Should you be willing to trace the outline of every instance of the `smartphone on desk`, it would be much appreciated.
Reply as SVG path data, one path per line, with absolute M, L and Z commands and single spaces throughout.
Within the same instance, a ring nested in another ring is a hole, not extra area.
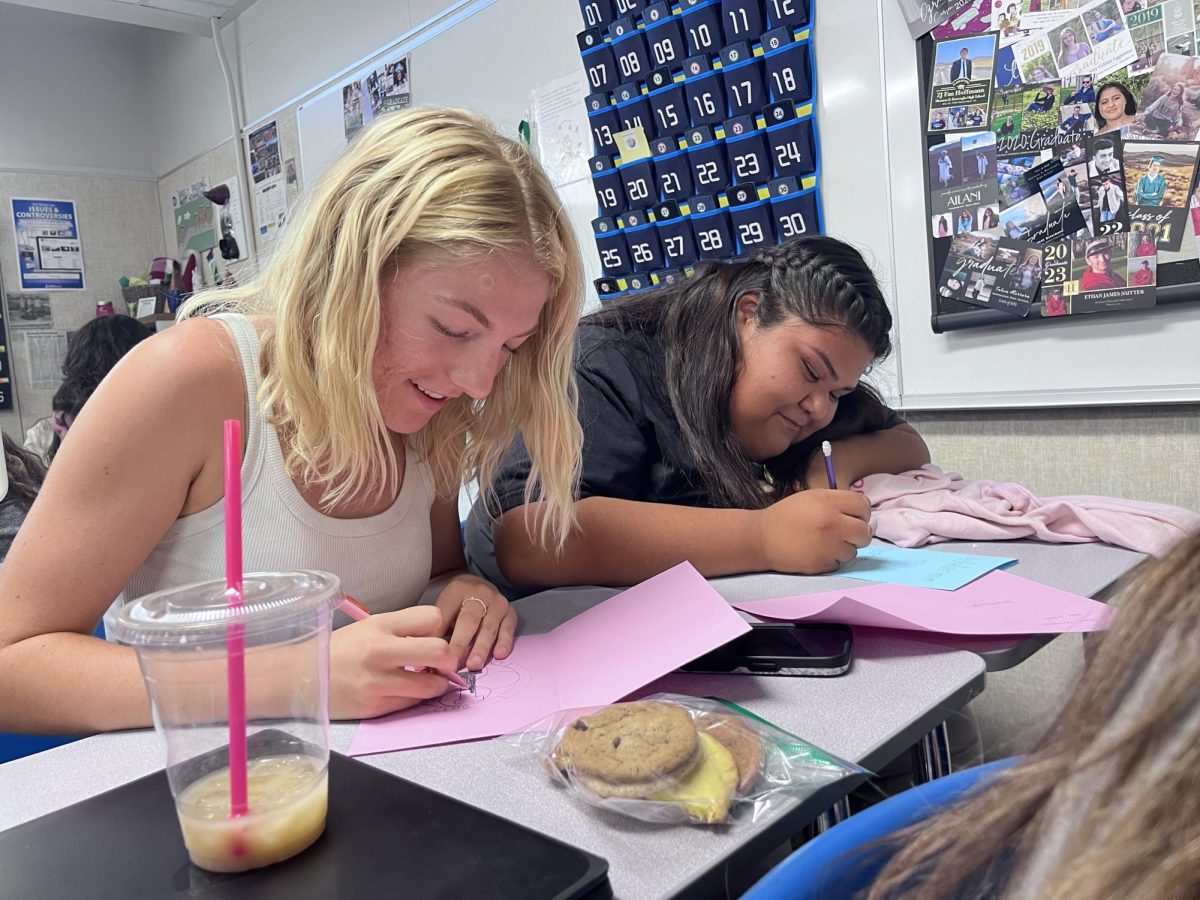
M 836 624 L 753 623 L 750 632 L 681 667 L 680 671 L 692 673 L 721 674 L 740 674 L 827 677 L 844 674 L 850 666 L 852 650 L 852 632 L 848 626 Z

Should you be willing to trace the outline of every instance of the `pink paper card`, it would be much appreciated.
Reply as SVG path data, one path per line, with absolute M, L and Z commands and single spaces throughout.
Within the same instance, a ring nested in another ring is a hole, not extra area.
M 1004 572 L 996 570 L 955 591 L 948 591 L 889 584 L 738 603 L 734 606 L 757 616 L 794 621 L 834 622 L 844 624 L 965 635 L 1007 635 L 1098 631 L 1108 628 L 1116 611 L 1102 603 Z
M 612 703 L 684 664 L 751 630 L 749 624 L 687 563 L 682 563 L 581 613 L 546 634 L 519 637 L 508 660 L 490 662 L 476 679 L 476 695 L 454 686 L 441 697 L 405 711 L 361 723 L 348 751 L 354 756 L 490 737 L 512 731 L 561 709 Z

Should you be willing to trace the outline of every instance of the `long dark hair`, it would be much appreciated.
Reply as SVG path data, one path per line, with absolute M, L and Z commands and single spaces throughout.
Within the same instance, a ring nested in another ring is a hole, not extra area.
M 1118 89 L 1123 95 L 1125 102 L 1125 114 L 1131 116 L 1137 112 L 1137 103 L 1130 89 L 1125 85 L 1116 81 L 1112 81 L 1099 85 L 1096 89 L 1096 96 L 1094 112 L 1099 129 L 1103 129 L 1108 124 L 1100 111 L 1100 100 L 1102 92 L 1109 87 Z
M 805 486 L 803 477 L 810 457 L 823 440 L 834 440 L 883 428 L 890 414 L 874 390 L 862 383 L 840 401 L 832 423 L 764 464 L 765 472 L 744 454 L 733 434 L 728 402 L 742 361 L 735 316 L 738 299 L 748 292 L 760 295 L 755 315 L 758 328 L 770 328 L 796 318 L 812 326 L 845 328 L 863 340 L 877 360 L 890 353 L 891 316 L 874 275 L 859 252 L 842 241 L 824 236 L 801 237 L 760 252 L 747 261 L 702 263 L 686 281 L 612 305 L 586 318 L 584 322 L 652 334 L 660 339 L 665 355 L 665 392 L 713 506 L 759 509 Z
M 7 497 L 17 496 L 30 503 L 36 498 L 46 474 L 45 468 L 38 457 L 14 442 L 7 434 L 3 434 L 2 438 L 9 489 Z
M 153 335 L 152 330 L 129 316 L 116 315 L 92 319 L 75 333 L 63 363 L 64 379 L 52 399 L 52 411 L 68 427 L 106 375 L 126 353 L 143 340 Z M 48 452 L 48 458 L 53 459 L 61 443 L 61 436 L 56 432 Z

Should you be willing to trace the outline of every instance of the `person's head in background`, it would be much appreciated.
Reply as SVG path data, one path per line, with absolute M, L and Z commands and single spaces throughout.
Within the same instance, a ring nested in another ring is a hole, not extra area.
M 75 333 L 64 360 L 63 371 L 64 378 L 52 400 L 51 426 L 54 431 L 54 436 L 46 456 L 52 460 L 69 428 L 100 383 L 121 358 L 140 342 L 153 335 L 153 330 L 129 316 L 114 315 L 92 319 Z
M 11 497 L 23 501 L 27 507 L 35 499 L 46 474 L 46 470 L 39 458 L 10 439 L 7 434 L 2 434 L 5 459 L 7 491 L 0 497 L 0 501 L 8 501 Z
M 904 843 L 874 884 L 869 897 L 975 896 L 979 896 L 1079 898 L 1142 897 L 1185 898 L 1200 896 L 1200 868 L 1196 861 L 1196 842 L 1200 833 L 1200 615 L 1200 537 L 1187 538 L 1163 559 L 1146 563 L 1125 579 L 1112 603 L 1121 608 L 1110 631 L 1089 638 L 1086 666 L 1070 698 L 1037 748 L 980 791 L 929 820 L 896 836 Z
M 1095 114 L 1098 130 L 1102 132 L 1114 130 L 1131 123 L 1137 110 L 1137 102 L 1128 87 L 1118 82 L 1110 82 L 1100 86 L 1097 92 L 1095 108 Z
M 714 506 L 760 508 L 803 486 L 806 464 L 821 442 L 882 428 L 889 414 L 875 393 L 860 380 L 870 365 L 890 352 L 891 315 L 873 273 L 859 252 L 842 241 L 824 236 L 802 237 L 761 251 L 745 262 L 701 263 L 692 278 L 675 287 L 654 291 L 594 314 L 586 321 L 659 333 L 665 348 L 666 391 L 689 450 Z M 764 464 L 772 479 L 771 489 L 764 489 L 760 465 Z
M 0 563 L 4 560 L 14 538 L 40 489 L 46 473 L 45 467 L 38 456 L 20 446 L 10 439 L 7 434 L 2 434 L 5 470 L 0 493 Z
M 465 478 L 488 483 L 501 455 L 520 429 L 529 448 L 543 499 L 542 538 L 563 539 L 570 525 L 581 435 L 576 414 L 571 350 L 582 299 L 583 267 L 571 224 L 551 183 L 525 146 L 498 134 L 488 121 L 462 110 L 414 108 L 383 116 L 361 131 L 306 196 L 261 275 L 239 287 L 200 295 L 185 306 L 184 314 L 226 308 L 269 317 L 262 339 L 264 375 L 261 399 L 290 443 L 286 465 L 295 480 L 321 488 L 325 505 L 356 496 L 372 496 L 398 481 L 395 435 L 429 460 L 440 494 L 454 496 Z

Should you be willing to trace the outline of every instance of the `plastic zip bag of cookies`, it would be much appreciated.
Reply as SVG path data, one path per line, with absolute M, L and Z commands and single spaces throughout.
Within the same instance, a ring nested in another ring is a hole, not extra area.
M 529 753 L 561 784 L 591 805 L 645 821 L 717 825 L 769 815 L 782 801 L 797 799 L 843 779 L 858 779 L 869 773 L 737 707 L 711 699 L 661 693 L 638 700 L 556 713 L 499 739 Z

